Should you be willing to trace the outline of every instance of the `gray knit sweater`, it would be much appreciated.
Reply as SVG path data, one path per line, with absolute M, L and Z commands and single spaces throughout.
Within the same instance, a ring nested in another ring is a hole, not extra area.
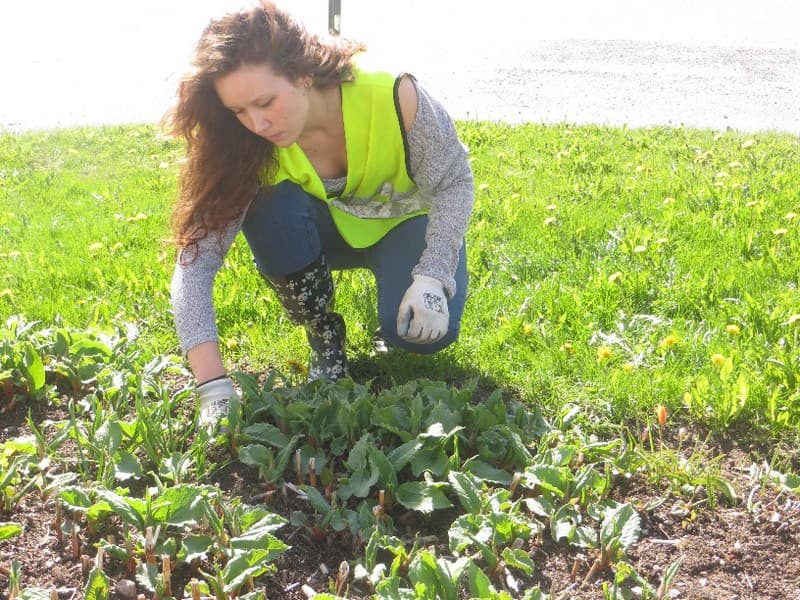
M 474 192 L 473 179 L 466 148 L 460 143 L 452 119 L 441 105 L 417 83 L 418 108 L 415 120 L 407 135 L 410 175 L 421 191 L 430 195 L 432 202 L 426 234 L 426 247 L 412 273 L 430 276 L 442 282 L 451 298 L 456 289 L 454 276 L 458 261 L 460 248 L 466 231 L 473 204 Z M 212 297 L 213 280 L 242 225 L 243 216 L 221 231 L 212 233 L 198 244 L 196 259 L 184 265 L 178 260 L 173 275 L 171 287 L 172 304 L 178 337 L 184 353 L 203 342 L 219 340 Z M 324 180 L 328 192 L 335 192 L 342 180 Z

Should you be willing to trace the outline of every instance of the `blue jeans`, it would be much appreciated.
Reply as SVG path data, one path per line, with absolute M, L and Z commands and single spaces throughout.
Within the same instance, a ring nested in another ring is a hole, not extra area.
M 242 230 L 253 254 L 257 268 L 267 276 L 285 276 L 303 269 L 324 254 L 332 270 L 368 268 L 375 276 L 377 287 L 378 312 L 381 328 L 381 337 L 390 345 L 421 354 L 435 353 L 453 342 L 458 336 L 468 285 L 465 244 L 461 247 L 460 257 L 455 277 L 457 288 L 455 296 L 448 301 L 450 320 L 448 332 L 442 339 L 432 344 L 412 344 L 397 336 L 396 318 L 402 298 L 412 281 L 411 272 L 426 246 L 425 238 L 428 216 L 421 216 L 410 219 L 395 227 L 375 245 L 361 249 L 353 248 L 346 243 L 337 230 L 326 204 L 308 194 L 298 185 L 285 181 L 272 188 L 268 193 L 262 189 L 251 205 L 243 223 Z

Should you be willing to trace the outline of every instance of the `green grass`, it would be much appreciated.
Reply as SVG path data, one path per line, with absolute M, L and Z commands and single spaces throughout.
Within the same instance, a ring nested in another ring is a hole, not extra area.
M 470 148 L 476 180 L 476 206 L 468 237 L 471 289 L 459 342 L 436 357 L 371 356 L 371 335 L 377 324 L 372 277 L 361 271 L 339 274 L 337 305 L 348 323 L 351 361 L 358 376 L 393 383 L 424 377 L 461 382 L 477 377 L 558 415 L 566 405 L 583 406 L 603 423 L 652 421 L 654 407 L 662 403 L 681 421 L 698 420 L 718 433 L 740 425 L 742 436 L 778 435 L 795 441 L 800 431 L 800 351 L 799 234 L 800 139 L 790 135 L 725 133 L 666 128 L 647 129 L 459 123 L 462 139 Z M 129 321 L 140 327 L 140 351 L 154 356 L 178 352 L 169 306 L 169 284 L 174 258 L 168 225 L 182 149 L 149 126 L 130 126 L 0 136 L 0 314 L 88 329 L 111 329 Z M 239 238 L 216 281 L 215 294 L 223 347 L 230 367 L 258 371 L 304 363 L 308 352 L 301 331 L 288 323 L 275 299 L 258 278 L 243 240 Z

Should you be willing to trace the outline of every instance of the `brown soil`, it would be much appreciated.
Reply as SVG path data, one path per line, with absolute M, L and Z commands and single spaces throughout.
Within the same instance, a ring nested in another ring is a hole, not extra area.
M 725 443 L 708 450 L 710 459 L 720 452 L 720 474 L 733 483 L 742 501 L 733 506 L 710 504 L 702 499 L 691 506 L 658 484 L 640 478 L 622 479 L 615 484 L 613 497 L 630 501 L 639 508 L 646 533 L 629 554 L 628 561 L 656 587 L 668 566 L 681 557 L 682 562 L 668 596 L 673 598 L 713 600 L 718 599 L 800 599 L 800 502 L 797 497 L 778 493 L 774 488 L 762 488 L 751 481 L 746 471 L 752 461 L 743 451 Z M 12 513 L 0 516 L 0 521 L 13 521 L 24 525 L 24 535 L 0 543 L 0 600 L 9 597 L 6 572 L 14 558 L 21 564 L 23 589 L 31 586 L 57 590 L 60 600 L 82 599 L 85 581 L 80 558 L 75 560 L 69 540 L 59 541 L 51 524 L 54 513 L 53 503 L 32 492 L 26 495 Z M 321 541 L 287 525 L 278 535 L 292 547 L 278 560 L 276 573 L 259 581 L 269 598 L 286 599 L 306 598 L 300 587 L 306 585 L 317 591 L 326 591 L 341 561 L 361 557 L 350 541 L 333 536 Z M 602 573 L 584 585 L 583 581 L 596 556 L 547 540 L 530 550 L 538 570 L 525 585 L 539 585 L 559 600 L 603 598 L 602 584 L 610 582 L 611 570 Z M 252 469 L 235 462 L 218 473 L 215 483 L 232 496 L 249 499 L 265 491 Z M 397 519 L 399 535 L 412 538 L 417 531 L 427 535 L 426 544 L 446 549 L 446 524 Z M 3 416 L 0 441 L 25 433 L 27 408 Z M 277 513 L 287 516 L 300 507 L 292 493 L 275 493 L 269 501 Z M 185 569 L 175 572 L 173 590 L 180 590 L 193 575 Z M 126 577 L 124 567 L 108 560 L 105 571 L 115 579 Z M 60 417 L 49 408 L 47 413 L 31 414 L 35 422 Z M 80 549 L 82 555 L 95 555 L 95 549 L 85 542 Z M 353 588 L 350 597 L 361 597 Z

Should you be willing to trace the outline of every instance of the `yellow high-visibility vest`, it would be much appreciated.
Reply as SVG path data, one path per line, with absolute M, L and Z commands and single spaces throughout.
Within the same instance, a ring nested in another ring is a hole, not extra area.
M 273 186 L 287 179 L 301 186 L 306 192 L 328 204 L 333 220 L 343 238 L 351 247 L 362 248 L 372 246 L 398 224 L 412 217 L 429 212 L 431 199 L 421 192 L 408 174 L 405 134 L 399 110 L 396 90 L 401 79 L 387 72 L 361 70 L 355 67 L 353 81 L 341 84 L 342 107 L 348 167 L 346 185 L 342 195 L 328 198 L 323 183 L 303 151 L 296 143 L 288 147 L 275 149 L 276 164 L 270 173 L 262 173 L 262 181 Z

